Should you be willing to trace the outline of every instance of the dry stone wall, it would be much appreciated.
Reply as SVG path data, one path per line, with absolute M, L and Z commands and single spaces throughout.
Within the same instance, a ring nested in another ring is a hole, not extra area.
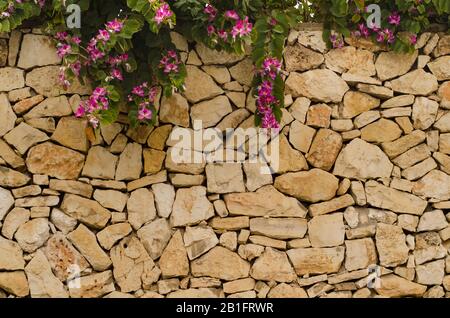
M 192 128 L 193 120 L 202 120 L 204 127 L 231 128 L 252 127 L 255 102 L 249 91 L 253 68 L 249 59 L 217 52 L 187 42 L 175 33 L 173 40 L 187 62 L 188 75 L 185 93 L 161 99 L 159 125 L 154 128 L 129 129 L 123 113 L 118 123 L 100 129 L 96 134 L 86 134 L 86 121 L 73 117 L 74 108 L 90 89 L 76 83 L 65 91 L 57 83 L 59 60 L 48 38 L 35 30 L 24 30 L 1 36 L 0 48 L 0 297 L 407 297 L 450 297 L 450 35 L 427 33 L 421 36 L 413 55 L 403 55 L 385 51 L 373 44 L 351 40 L 348 47 L 328 51 L 318 31 L 292 31 L 286 53 L 286 94 L 280 142 L 280 170 L 272 175 L 262 175 L 257 164 L 221 163 L 176 164 L 170 154 L 176 150 L 171 136 L 179 127 Z M 377 279 L 367 279 L 371 270 Z

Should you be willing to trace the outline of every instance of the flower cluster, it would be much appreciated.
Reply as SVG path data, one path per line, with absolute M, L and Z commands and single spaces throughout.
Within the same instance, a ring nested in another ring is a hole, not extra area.
M 128 95 L 128 101 L 133 104 L 133 107 L 136 108 L 137 114 L 137 119 L 142 122 L 147 120 L 147 122 L 152 121 L 155 109 L 154 105 L 159 92 L 159 90 L 157 86 L 150 87 L 148 83 L 146 81 L 140 85 L 133 87 L 131 94 Z
M 249 16 L 241 17 L 236 10 L 226 10 L 223 14 L 219 15 L 219 11 L 212 4 L 207 4 L 203 11 L 206 16 L 207 24 L 207 34 L 216 41 L 219 39 L 225 43 L 246 37 L 252 32 L 253 24 L 249 20 Z
M 167 3 L 164 2 L 163 1 L 155 11 L 154 21 L 155 21 L 157 25 L 165 24 L 166 23 L 170 23 L 171 19 L 172 18 L 174 14 L 170 7 Z
M 271 57 L 267 57 L 262 64 L 262 68 L 257 72 L 261 79 L 260 85 L 256 88 L 257 96 L 256 98 L 257 112 L 261 119 L 261 127 L 266 128 L 279 129 L 280 127 L 275 115 L 273 111 L 279 102 L 274 95 L 274 82 L 281 71 L 281 63 L 278 59 Z
M 90 124 L 95 128 L 97 128 L 99 123 L 99 112 L 109 109 L 109 102 L 107 89 L 103 87 L 96 87 L 93 92 L 89 99 L 81 102 L 75 114 L 78 118 L 86 116 L 88 119 Z
M 178 73 L 181 62 L 176 51 L 172 50 L 168 50 L 166 54 L 162 56 L 162 57 L 159 64 L 159 68 L 162 69 L 164 74 Z
M 3 12 L 0 13 L 0 19 L 9 18 L 16 10 L 16 4 L 22 4 L 27 2 L 31 2 L 31 1 L 38 5 L 40 8 L 44 7 L 46 1 L 44 0 L 15 0 L 13 1 L 8 3 L 7 7 L 6 8 Z
M 115 20 L 107 22 L 104 29 L 100 29 L 97 35 L 90 40 L 86 49 L 89 55 L 89 59 L 87 62 L 88 64 L 96 61 L 105 57 L 106 53 L 106 44 L 110 39 L 112 34 L 118 33 L 122 30 L 123 26 L 123 21 L 116 19 Z
M 335 34 L 331 34 L 333 35 L 330 35 L 330 41 L 332 44 L 333 48 L 342 48 L 344 45 L 344 40 L 343 42 L 342 36 L 339 36 Z

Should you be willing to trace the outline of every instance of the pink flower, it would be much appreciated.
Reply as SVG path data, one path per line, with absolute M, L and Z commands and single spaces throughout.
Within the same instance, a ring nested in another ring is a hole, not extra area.
M 401 18 L 399 14 L 399 13 L 394 11 L 388 18 L 389 25 L 390 24 L 398 26 L 400 24 Z
M 414 45 L 417 43 L 417 35 L 414 34 L 410 36 L 410 42 L 413 46 Z
M 77 45 L 79 45 L 81 43 L 81 39 L 80 38 L 75 36 L 76 37 L 72 37 L 72 42 L 76 44 Z
M 224 15 L 226 19 L 227 18 L 234 20 L 239 20 L 240 17 L 239 17 L 238 13 L 234 10 L 227 10 Z
M 239 34 L 239 37 L 242 37 L 247 35 L 251 33 L 253 27 L 252 23 L 249 22 L 249 18 L 247 17 L 246 16 L 244 20 L 238 20 L 233 28 L 231 33 L 234 40 Z
M 57 32 L 55 36 L 56 39 L 60 41 L 66 41 L 67 37 L 68 37 L 68 33 L 66 32 Z
M 111 32 L 116 33 L 120 32 L 122 30 L 123 26 L 123 22 L 117 19 L 115 19 L 106 23 L 106 29 Z
M 109 40 L 110 38 L 110 33 L 106 30 L 99 30 L 99 32 L 97 36 L 97 39 L 102 41 L 105 42 Z
M 142 86 L 137 86 L 132 89 L 132 94 L 136 95 L 140 97 L 144 97 L 145 95 L 145 94 L 144 90 Z
M 78 59 L 78 61 L 74 62 L 76 63 L 70 64 L 70 67 L 73 72 L 76 76 L 79 76 L 80 75 L 81 67 L 81 63 Z
M 57 47 L 57 54 L 61 59 L 72 52 L 71 47 L 70 45 L 64 44 L 59 43 Z
M 111 71 L 111 75 L 112 77 L 121 81 L 123 80 L 123 76 L 121 71 L 118 69 L 114 69 Z
M 215 33 L 215 27 L 213 25 L 209 25 L 208 24 L 207 29 L 208 36 L 210 36 Z
M 212 22 L 216 17 L 218 12 L 216 8 L 209 4 L 206 4 L 206 6 L 204 10 L 204 14 L 205 13 L 209 15 L 209 22 Z
M 228 33 L 224 30 L 219 30 L 218 33 L 219 39 L 220 37 L 223 41 L 227 41 L 228 37 Z
M 155 22 L 159 25 L 164 22 L 168 19 L 173 16 L 173 13 L 170 7 L 167 3 L 164 3 L 156 10 L 154 18 Z
M 364 23 L 362 23 L 358 25 L 359 30 L 360 34 L 366 38 L 369 37 L 370 33 L 369 29 L 368 29 Z
M 152 111 L 144 107 L 140 109 L 138 113 L 138 119 L 142 121 L 143 120 L 150 120 L 152 117 Z
M 79 118 L 84 116 L 86 112 L 85 108 L 83 104 L 80 104 L 75 113 L 75 115 L 78 119 Z

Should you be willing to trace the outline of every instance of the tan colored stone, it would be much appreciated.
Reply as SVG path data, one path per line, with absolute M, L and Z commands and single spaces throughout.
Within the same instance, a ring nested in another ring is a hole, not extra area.
M 398 125 L 393 121 L 382 118 L 374 123 L 368 125 L 361 130 L 361 139 L 366 140 L 364 141 L 378 143 L 389 142 L 397 139 L 402 135 L 402 131 Z
M 326 171 L 330 170 L 334 164 L 337 157 L 342 147 L 343 142 L 340 134 L 328 129 L 322 129 L 318 131 L 313 140 L 309 151 L 306 157 L 308 162 L 314 167 L 322 169 Z
M 32 108 L 29 112 L 24 115 L 24 118 L 27 120 L 44 117 L 59 117 L 68 116 L 72 114 L 72 110 L 69 103 L 68 98 L 64 95 L 56 97 L 51 97 L 46 99 L 36 106 Z
M 128 220 L 132 227 L 137 231 L 141 226 L 156 218 L 156 210 L 154 202 L 154 197 L 153 193 L 146 189 L 142 188 L 132 192 L 127 202 Z
M 210 49 L 203 44 L 200 43 L 196 45 L 196 50 L 201 59 L 206 65 L 217 64 L 225 64 L 223 65 L 233 64 L 243 59 L 243 56 L 236 54 L 229 53 L 224 50 L 220 51 Z
M 147 142 L 148 146 L 154 149 L 159 150 L 164 150 L 167 139 L 169 136 L 172 129 L 172 125 L 164 125 L 159 127 L 158 127 L 153 130 L 149 137 Z
M 287 93 L 291 93 L 293 97 L 304 96 L 313 100 L 321 102 L 340 102 L 345 94 L 349 89 L 348 84 L 333 72 L 329 70 L 324 69 L 322 70 L 312 70 L 301 74 L 293 72 L 290 74 L 286 82 Z M 322 83 L 328 83 L 328 85 L 324 87 Z
M 144 149 L 143 153 L 144 163 L 144 173 L 149 174 L 153 174 L 158 172 L 162 170 L 163 163 L 166 155 L 165 152 L 159 150 L 149 149 Z
M 31 34 L 25 34 L 23 37 L 18 63 L 18 67 L 25 69 L 29 69 L 38 66 L 52 65 L 56 65 L 61 63 L 61 59 L 56 53 L 56 48 L 52 38 L 48 36 L 43 35 Z
M 137 234 L 142 243 L 152 259 L 154 260 L 158 258 L 162 255 L 164 249 L 169 241 L 171 237 L 171 229 L 166 219 L 159 218 L 155 220 L 139 229 L 137 232 Z
M 104 252 L 97 242 L 95 234 L 91 232 L 88 228 L 81 224 L 77 228 L 77 229 L 67 235 L 67 237 L 71 242 L 80 252 L 92 266 L 94 270 L 98 271 L 102 271 L 108 269 L 112 264 L 108 254 Z
M 443 56 L 438 58 L 432 62 L 428 63 L 427 66 L 436 77 L 439 81 L 449 80 L 450 78 L 450 66 L 449 68 L 450 60 L 450 56 Z
M 253 193 L 241 193 L 229 194 L 224 197 L 228 210 L 231 215 L 263 216 L 280 217 L 304 217 L 306 214 L 306 209 L 296 200 L 285 196 L 279 192 L 272 186 L 269 185 L 262 188 Z
M 223 91 L 220 87 L 216 85 L 212 78 L 207 74 L 198 68 L 194 66 L 189 65 L 186 67 L 187 71 L 185 96 L 190 102 L 194 103 L 217 96 L 223 93 Z
M 286 71 L 291 72 L 297 71 L 301 72 L 309 70 L 316 68 L 321 65 L 324 61 L 323 55 L 307 48 L 302 45 L 298 43 L 298 44 L 287 47 L 285 53 Z
M 217 245 L 219 242 L 215 233 L 212 228 L 200 225 L 195 227 L 187 227 L 183 237 L 184 241 L 184 245 L 186 249 L 187 254 L 190 260 L 192 260 L 199 257 Z M 248 219 L 247 221 L 247 227 L 248 225 Z
M 344 260 L 345 254 L 345 247 L 335 247 L 333 248 L 304 248 L 292 249 L 287 251 L 290 260 L 293 265 L 297 275 L 319 274 L 332 273 L 338 272 Z
M 8 143 L 12 145 L 18 150 L 21 155 L 25 154 L 29 148 L 37 144 L 48 140 L 49 139 L 47 135 L 39 130 L 32 127 L 24 123 L 17 126 L 12 130 L 5 135 L 4 138 Z
M 0 140 L 0 158 L 2 159 L 13 168 L 17 168 L 22 167 L 25 165 L 25 161 L 21 157 L 17 155 L 13 149 L 5 142 L 2 140 Z
M 425 97 L 417 97 L 413 106 L 412 120 L 414 124 L 414 128 L 420 130 L 426 130 L 434 124 L 439 106 L 438 103 Z
M 24 71 L 20 69 L 16 68 L 9 67 L 5 67 L 0 69 L 0 91 L 7 91 L 5 92 L 11 91 L 15 89 L 24 87 L 25 85 L 24 75 Z
M 56 191 L 59 191 L 67 193 L 79 195 L 88 198 L 92 197 L 93 189 L 92 185 L 83 182 L 70 180 L 63 180 L 51 179 L 49 184 L 49 188 Z
M 307 112 L 307 116 L 306 125 L 321 128 L 328 128 L 330 125 L 330 119 L 332 111 L 330 107 L 325 104 L 319 104 L 309 107 L 309 108 Z
M 272 248 L 267 247 L 265 251 L 261 256 L 257 258 L 252 267 L 251 266 L 250 276 L 257 280 L 269 281 L 284 282 L 291 282 L 295 280 L 296 276 L 294 270 L 289 262 L 288 258 L 285 252 L 278 251 Z
M 289 140 L 292 145 L 298 150 L 306 154 L 309 150 L 314 136 L 316 132 L 314 129 L 296 120 L 291 124 L 289 132 Z
M 114 179 L 116 167 L 118 159 L 117 157 L 104 148 L 99 146 L 95 146 L 89 150 L 83 170 L 81 175 L 93 178 L 104 179 Z
M 105 250 L 109 250 L 120 240 L 129 234 L 132 230 L 131 226 L 127 223 L 118 223 L 109 226 L 97 233 L 97 238 L 99 243 Z
M 217 125 L 221 121 L 223 117 L 232 112 L 232 108 L 228 98 L 225 96 L 218 96 L 216 98 L 196 104 L 191 107 L 190 115 L 193 122 L 196 120 L 202 121 L 202 127 L 205 128 L 211 127 Z
M 379 99 L 373 97 L 367 94 L 353 91 L 350 91 L 345 94 L 344 99 L 343 106 L 341 111 L 344 118 L 352 118 L 362 113 L 373 109 L 379 107 L 380 103 Z
M 206 199 L 206 187 L 195 186 L 188 189 L 180 189 L 177 191 L 172 213 L 170 218 L 172 226 L 176 227 L 197 224 L 214 216 L 214 209 L 212 204 Z
M 427 205 L 427 202 L 416 196 L 411 194 L 387 187 L 375 181 L 368 181 L 365 186 L 365 190 L 368 204 L 380 208 L 390 210 L 396 212 L 417 215 L 421 215 L 424 211 Z
M 96 273 L 88 276 L 84 276 L 80 278 L 80 284 L 81 288 L 79 288 L 75 285 L 71 288 L 69 288 L 70 298 L 99 298 L 111 292 L 115 291 L 113 276 L 111 271 L 103 271 L 105 272 Z
M 0 238 L 0 270 L 12 271 L 17 270 L 24 270 L 25 262 L 23 258 L 23 252 L 19 244 L 13 241 L 7 240 L 1 237 Z
M 88 152 L 89 144 L 85 130 L 87 126 L 86 120 L 79 119 L 71 117 L 62 117 L 59 121 L 55 131 L 51 138 L 58 143 L 69 148 L 84 152 Z
M 375 245 L 371 238 L 363 238 L 365 239 L 349 240 L 345 240 L 346 251 L 345 266 L 346 270 L 351 271 L 362 269 L 367 269 L 371 265 L 377 264 L 378 259 L 376 250 Z
M 383 81 L 387 80 L 403 75 L 409 71 L 413 65 L 416 60 L 418 55 L 418 50 L 411 54 L 400 53 L 394 52 L 381 52 L 376 61 L 375 65 L 377 72 L 378 77 Z
M 26 209 L 20 208 L 15 208 L 9 212 L 4 219 L 1 231 L 1 234 L 8 239 L 11 240 L 19 227 L 23 224 L 29 221 L 30 217 L 30 211 Z M 12 200 L 11 207 L 13 203 Z M 1 189 L 0 192 L 1 193 Z
M 29 285 L 30 290 L 30 294 L 32 298 L 68 298 L 68 294 L 64 287 L 63 283 L 55 277 L 50 266 L 50 264 L 42 251 L 38 250 L 35 254 L 33 258 L 27 265 L 25 269 Z
M 328 215 L 322 215 L 314 216 L 308 223 L 308 233 L 309 237 L 312 247 L 331 247 L 338 246 L 344 243 L 345 230 L 344 226 L 343 217 L 343 213 L 336 213 Z
M 251 59 L 247 58 L 228 69 L 230 72 L 232 78 L 238 82 L 243 85 L 251 86 L 252 85 L 253 77 L 254 65 Z
M 70 194 L 66 194 L 61 205 L 61 210 L 85 224 L 93 228 L 97 229 L 101 229 L 105 227 L 111 217 L 111 213 L 106 209 L 101 206 L 98 202 L 81 197 L 76 195 Z
M 217 246 L 201 257 L 191 262 L 191 272 L 194 277 L 208 276 L 228 281 L 244 278 L 248 277 L 250 269 L 250 264 L 239 257 L 236 253 L 232 252 L 225 248 Z
M 406 262 L 408 258 L 408 248 L 405 241 L 406 236 L 404 234 L 402 229 L 397 226 L 380 223 L 377 224 L 376 241 L 376 246 L 378 251 L 380 263 L 383 266 L 394 267 L 402 264 Z
M 49 232 L 49 224 L 47 219 L 43 218 L 36 218 L 38 219 L 33 219 L 21 225 L 18 229 L 14 236 L 14 237 L 24 251 L 28 253 L 32 253 L 42 246 L 48 239 L 50 235 Z
M 354 204 L 355 204 L 355 202 L 352 196 L 348 194 L 339 197 L 337 197 L 329 201 L 309 205 L 309 211 L 311 216 L 316 216 L 326 214 L 345 208 Z
M 383 150 L 389 158 L 394 158 L 410 149 L 411 148 L 423 142 L 426 138 L 426 134 L 420 130 L 416 130 L 407 135 L 400 138 L 394 141 L 382 144 L 382 148 Z
M 395 92 L 418 95 L 423 95 L 425 96 L 430 94 L 438 89 L 438 85 L 436 77 L 433 75 L 424 71 L 423 69 L 419 69 L 408 73 L 396 79 L 391 82 L 392 88 Z
M 82 155 L 72 150 L 46 142 L 30 149 L 26 161 L 28 169 L 31 173 L 38 174 L 44 174 L 61 179 L 76 179 L 79 175 L 83 166 L 85 157 Z
M 29 295 L 29 288 L 27 279 L 23 271 L 13 271 L 11 272 L 0 272 L 0 288 L 9 293 L 14 295 L 18 297 L 24 297 Z
M 161 108 L 159 114 L 160 122 L 171 123 L 180 126 L 185 127 L 189 127 L 190 120 L 189 119 L 189 106 L 187 101 L 182 95 L 178 94 L 174 94 L 170 97 L 162 97 Z
M 301 200 L 304 200 L 310 202 L 316 202 L 328 200 L 334 197 L 338 188 L 338 180 L 331 174 L 319 169 L 313 169 L 306 172 L 289 173 L 276 178 L 275 183 L 275 188 L 282 192 L 295 197 Z
M 361 180 L 375 178 L 390 177 L 393 167 L 393 166 L 388 157 L 376 146 L 368 143 L 360 139 L 354 139 L 351 143 L 347 145 L 339 155 L 336 161 L 333 174 L 344 177 L 359 179 Z
M 416 182 L 414 183 L 413 190 L 413 194 L 423 197 L 435 199 L 442 201 L 450 199 L 450 176 L 442 171 L 437 170 L 433 170 Z
M 189 272 L 189 263 L 186 251 L 182 237 L 181 232 L 177 231 L 172 237 L 161 256 L 159 263 L 163 277 L 167 278 L 183 276 L 187 276 Z

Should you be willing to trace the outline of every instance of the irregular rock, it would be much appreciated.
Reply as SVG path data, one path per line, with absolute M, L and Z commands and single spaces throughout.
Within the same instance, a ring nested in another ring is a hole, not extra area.
M 0 166 L 0 186 L 5 187 L 11 187 L 15 188 L 20 187 L 25 185 L 29 182 L 30 178 L 30 177 L 19 172 L 5 167 L 4 166 Z
M 441 285 L 445 274 L 445 264 L 444 260 L 435 260 L 437 261 L 430 262 L 416 267 L 416 279 L 417 283 L 425 285 Z
M 24 252 L 31 253 L 35 251 L 45 243 L 48 239 L 50 235 L 49 232 L 49 227 L 48 220 L 43 218 L 37 218 L 29 221 L 20 226 L 14 236 L 16 240 Z
M 257 280 L 267 281 L 286 282 L 291 282 L 296 279 L 296 275 L 294 270 L 289 262 L 288 258 L 285 252 L 278 251 L 269 247 L 267 247 L 265 251 L 261 256 L 257 258 L 252 267 L 251 266 L 250 276 Z
M 61 58 L 57 54 L 55 45 L 52 38 L 48 36 L 43 35 L 31 34 L 25 34 L 23 37 L 18 63 L 18 67 L 24 69 L 29 69 L 38 66 L 52 65 L 52 64 L 56 65 L 61 63 Z
M 28 149 L 33 146 L 41 142 L 43 142 L 49 139 L 47 135 L 39 130 L 32 127 L 24 123 L 22 123 L 16 127 L 4 136 L 5 140 L 12 145 L 18 150 L 21 155 L 25 154 Z
M 390 210 L 396 212 L 417 215 L 422 215 L 427 205 L 426 201 L 414 195 L 394 189 L 385 186 L 375 181 L 368 181 L 365 186 L 365 190 L 368 204 L 383 209 Z
M 197 258 L 216 246 L 219 242 L 216 235 L 212 229 L 208 227 L 200 226 L 193 227 L 187 227 L 184 236 L 184 244 L 186 248 L 187 254 L 190 260 Z
M 392 121 L 387 119 L 382 118 L 382 119 L 368 125 L 361 129 L 361 139 L 362 139 L 368 142 L 379 143 L 389 142 L 398 139 L 402 135 L 402 131 L 399 126 L 399 125 Z
M 219 193 L 221 194 L 235 192 L 245 192 L 245 188 L 242 169 L 240 163 L 217 163 L 213 164 L 208 164 L 205 169 L 207 181 L 208 188 L 208 192 L 213 193 Z
M 0 94 L 0 137 L 2 137 L 3 136 L 14 128 L 17 117 L 13 111 L 12 109 L 9 101 L 7 95 L 3 94 Z
M 396 79 L 391 82 L 392 89 L 396 92 L 407 94 L 422 95 L 426 96 L 434 92 L 438 89 L 438 85 L 437 80 L 435 76 L 431 74 L 426 72 L 423 69 L 419 69 L 408 73 Z
M 168 218 L 172 211 L 173 204 L 175 200 L 175 191 L 172 185 L 161 183 L 152 185 L 152 190 L 154 194 L 157 212 L 160 217 Z
M 93 178 L 104 179 L 114 179 L 116 167 L 118 159 L 117 157 L 104 148 L 99 146 L 94 147 L 90 148 L 86 160 L 82 173 L 82 175 Z
M 393 165 L 388 158 L 379 147 L 370 144 L 358 138 L 356 138 L 349 143 L 342 151 L 339 155 L 336 161 L 333 173 L 338 176 L 362 180 L 380 178 L 387 178 L 391 176 Z
M 367 111 L 377 108 L 380 104 L 380 100 L 371 96 L 367 94 L 355 91 L 350 91 L 345 94 L 344 99 L 342 110 L 341 110 L 343 118 L 352 118 Z
M 193 122 L 196 120 L 202 121 L 202 127 L 205 128 L 211 127 L 217 125 L 221 121 L 223 117 L 232 112 L 232 108 L 228 98 L 225 96 L 218 96 L 216 98 L 196 104 L 191 107 L 190 115 Z
M 185 95 L 189 102 L 196 103 L 203 100 L 212 98 L 219 95 L 223 93 L 223 91 L 220 87 L 216 85 L 213 79 L 207 74 L 195 66 L 187 65 L 186 69 L 187 71 L 187 76 L 185 81 L 186 85 Z
M 331 170 L 340 151 L 342 147 L 343 143 L 342 138 L 340 134 L 328 129 L 322 129 L 318 131 L 313 140 L 309 151 L 306 157 L 307 161 L 314 167 L 322 169 L 327 171 Z
M 0 68 L 0 91 L 4 91 L 7 92 L 11 91 L 15 89 L 21 88 L 25 86 L 24 73 L 24 71 L 17 68 L 7 67 L 2 67 L 4 68 Z
M 23 253 L 21 247 L 16 242 L 4 239 L 5 238 L 0 237 L 0 270 L 12 271 L 17 270 L 24 270 L 25 262 L 23 257 Z
M 426 130 L 434 124 L 439 106 L 438 103 L 425 97 L 416 97 L 413 107 L 412 118 L 415 129 L 422 130 Z
M 75 284 L 69 287 L 70 298 L 98 298 L 115 291 L 113 276 L 111 271 L 105 271 L 100 273 L 96 273 L 88 276 L 84 276 L 80 278 L 79 285 Z
M 179 189 L 177 192 L 170 220 L 173 227 L 177 227 L 197 224 L 214 216 L 214 210 L 213 206 L 206 197 L 206 188 L 201 186 L 195 186 L 188 189 Z
M 34 174 L 45 174 L 60 179 L 76 179 L 80 173 L 84 163 L 85 156 L 72 150 L 46 142 L 30 149 L 26 160 L 26 164 L 29 171 Z
M 56 233 L 50 237 L 43 249 L 43 251 L 56 277 L 63 282 L 74 278 L 80 273 L 86 270 L 89 266 L 89 264 L 86 260 L 73 246 L 62 233 Z
M 379 295 L 387 297 L 400 297 L 413 296 L 418 297 L 424 294 L 427 288 L 426 286 L 415 283 L 410 281 L 406 279 L 393 274 L 389 274 L 380 277 L 380 286 L 375 288 L 376 291 Z
M 75 228 L 77 224 L 77 220 L 76 219 L 69 216 L 63 212 L 56 208 L 54 208 L 50 216 L 50 220 L 55 226 L 58 229 L 65 234 L 67 234 L 75 229 Z
M 114 278 L 122 292 L 132 292 L 141 288 L 147 276 L 151 272 L 155 265 L 142 244 L 135 236 L 128 236 L 122 240 L 118 245 L 112 248 L 111 253 L 111 258 L 114 270 L 113 271 Z
M 189 106 L 187 101 L 182 95 L 174 93 L 171 97 L 163 97 L 162 100 L 159 115 L 161 122 L 170 123 L 183 127 L 189 127 L 190 122 L 189 115 Z
M 269 185 L 264 187 L 263 187 L 253 193 L 238 193 L 225 195 L 224 199 L 227 206 L 228 210 L 231 215 L 243 215 L 256 217 L 260 216 L 261 217 L 299 217 L 303 218 L 306 214 L 306 210 L 296 199 L 287 197 L 280 193 L 273 186 Z
M 22 167 L 25 165 L 25 161 L 19 156 L 16 153 L 7 143 L 2 140 L 0 140 L 0 158 L 2 159 L 13 168 L 17 168 Z
M 308 296 L 306 292 L 301 288 L 297 286 L 293 286 L 283 283 L 282 283 L 271 289 L 267 296 L 269 298 L 308 298 Z
M 426 139 L 426 135 L 423 131 L 415 130 L 409 134 L 398 139 L 394 141 L 382 144 L 383 151 L 390 157 L 388 158 L 394 158 L 410 149 L 411 148 L 421 143 Z
M 97 233 L 97 238 L 99 243 L 104 249 L 109 250 L 120 240 L 132 232 L 131 226 L 127 223 L 116 223 L 118 224 L 113 224 L 105 228 L 101 231 Z
M 322 70 L 312 70 L 301 74 L 293 72 L 290 74 L 286 82 L 287 93 L 291 93 L 293 97 L 305 96 L 310 99 L 321 102 L 341 102 L 344 95 L 349 89 L 349 88 L 345 81 L 343 80 L 333 72 L 329 70 L 324 69 Z M 322 83 L 328 83 L 325 87 Z
M 347 46 L 339 49 L 333 49 L 325 54 L 325 62 L 328 68 L 336 72 L 341 73 L 347 72 L 351 74 L 356 74 L 360 75 L 371 76 L 375 75 L 374 55 L 371 51 L 357 49 L 351 46 Z
M 316 68 L 321 65 L 324 61 L 323 55 L 307 48 L 298 43 L 298 44 L 286 47 L 285 55 L 286 71 L 291 72 L 297 71 L 301 72 L 309 70 Z
M 136 143 L 129 143 L 119 157 L 119 161 L 117 167 L 116 173 L 115 180 L 119 181 L 126 180 L 134 180 L 139 178 L 143 168 L 142 159 L 142 146 Z
M 89 144 L 85 130 L 87 126 L 87 122 L 86 120 L 70 117 L 62 117 L 59 121 L 55 131 L 52 136 L 51 139 L 62 145 L 72 149 L 77 150 L 83 152 L 88 152 Z
M 181 232 L 177 231 L 172 237 L 165 249 L 160 259 L 159 264 L 162 274 L 164 278 L 169 278 L 183 276 L 187 276 L 189 272 L 189 263 L 186 251 L 182 237 Z
M 442 171 L 436 170 L 431 171 L 415 183 L 414 182 L 413 191 L 414 194 L 420 196 L 444 201 L 450 199 L 450 176 Z
M 447 227 L 448 223 L 444 214 L 442 210 L 434 210 L 436 211 L 426 212 L 421 216 L 417 229 L 418 232 L 427 231 L 436 231 L 441 230 Z
M 56 191 L 59 191 L 67 193 L 79 195 L 84 197 L 89 198 L 92 196 L 93 188 L 91 185 L 86 183 L 77 181 L 69 180 L 63 180 L 51 179 L 49 184 L 49 188 Z
M 65 95 L 60 96 L 47 98 L 42 102 L 33 108 L 23 116 L 27 120 L 44 117 L 59 117 L 68 116 L 72 114 L 72 110 L 70 106 L 69 101 Z
M 345 247 L 335 247 L 333 248 L 301 248 L 288 250 L 287 253 L 290 260 L 293 265 L 297 275 L 319 274 L 332 273 L 338 272 L 344 260 L 345 254 Z
M 25 268 L 25 272 L 27 276 L 30 290 L 30 294 L 32 298 L 68 298 L 68 294 L 64 287 L 63 283 L 55 277 L 50 266 L 50 264 L 42 251 L 38 250 L 33 258 L 27 265 Z
M 101 229 L 105 227 L 111 217 L 111 213 L 106 209 L 101 206 L 98 202 L 81 197 L 76 195 L 70 194 L 66 194 L 61 205 L 61 210 L 80 221 L 81 222 L 86 224 L 86 225 L 96 229 Z
M 264 218 L 252 218 L 250 221 L 250 230 L 252 234 L 257 234 L 283 240 L 286 239 L 292 239 L 303 238 L 307 231 L 307 223 L 305 219 L 295 218 L 284 218 L 280 219 Z
M 308 229 L 309 239 L 311 243 L 312 247 L 329 247 L 338 246 L 344 243 L 345 231 L 342 212 L 329 215 L 319 215 L 314 217 L 309 221 L 308 225 Z
M 251 86 L 252 85 L 253 77 L 254 65 L 251 58 L 247 58 L 245 59 L 229 69 L 232 78 L 238 82 L 239 83 L 244 85 Z
M 97 242 L 95 234 L 82 224 L 80 224 L 77 229 L 67 235 L 67 237 L 86 259 L 92 266 L 94 270 L 98 271 L 102 271 L 107 269 L 112 265 L 111 260 L 109 257 L 99 245 Z
M 26 209 L 20 208 L 15 208 L 9 212 L 4 220 L 1 231 L 2 235 L 10 240 L 12 240 L 13 237 L 18 228 L 23 224 L 29 221 L 30 217 L 30 211 Z M 0 203 L 1 201 L 1 194 L 0 195 Z M 0 192 L 1 193 L 1 188 Z
M 29 295 L 29 288 L 27 279 L 23 271 L 15 271 L 11 272 L 0 272 L 0 288 L 5 291 L 18 297 L 24 297 Z
M 345 267 L 347 271 L 351 271 L 368 268 L 371 265 L 377 264 L 378 259 L 376 249 L 374 244 L 371 238 L 362 238 L 364 239 L 350 240 L 345 241 L 346 250 Z
M 380 263 L 383 266 L 392 267 L 400 265 L 406 262 L 408 258 L 408 248 L 405 241 L 406 236 L 404 234 L 402 229 L 397 226 L 380 223 L 377 224 L 376 239 L 376 246 L 378 251 Z
M 162 170 L 163 163 L 166 155 L 165 151 L 161 151 L 153 149 L 144 149 L 143 153 L 144 163 L 144 173 L 149 174 L 154 174 Z
M 164 249 L 168 243 L 172 235 L 171 233 L 171 229 L 166 219 L 157 219 L 139 229 L 137 232 L 137 234 L 142 243 L 152 259 L 154 260 L 158 258 L 162 255 Z
M 191 271 L 193 276 L 196 277 L 207 276 L 224 280 L 229 281 L 248 277 L 250 269 L 250 264 L 242 259 L 235 253 L 225 248 L 217 246 L 201 257 L 191 262 Z
M 0 222 L 6 216 L 11 208 L 14 204 L 14 198 L 11 193 L 11 192 L 7 190 L 0 187 Z
M 416 49 L 412 54 L 398 53 L 393 51 L 391 52 L 384 52 L 380 53 L 376 61 L 375 65 L 378 77 L 383 81 L 387 80 L 406 74 L 411 68 L 416 60 L 418 55 L 418 51 Z
M 74 79 L 71 84 L 66 90 L 61 85 L 59 79 L 59 74 L 60 66 L 43 66 L 45 67 L 35 68 L 26 75 L 26 85 L 34 89 L 38 94 L 43 95 L 49 97 L 53 97 L 65 94 L 70 94 L 89 95 L 91 91 L 90 83 L 82 85 L 78 79 Z M 43 77 L 47 80 L 42 81 Z
M 275 183 L 275 188 L 284 193 L 295 197 L 300 200 L 303 200 L 309 202 L 317 202 L 327 200 L 329 200 L 335 196 L 338 186 L 338 179 L 331 174 L 319 169 L 313 169 L 306 172 L 289 173 L 276 178 Z
M 430 70 L 436 77 L 439 81 L 449 80 L 450 78 L 450 66 L 449 68 L 450 61 L 450 56 L 443 56 L 438 58 L 432 62 L 428 63 L 427 65 Z
M 221 51 L 213 50 L 209 48 L 203 44 L 200 43 L 196 45 L 196 51 L 204 64 L 208 65 L 215 64 L 223 64 L 227 65 L 229 64 L 233 64 L 243 59 L 243 57 L 237 54 L 228 53 L 225 50 Z

